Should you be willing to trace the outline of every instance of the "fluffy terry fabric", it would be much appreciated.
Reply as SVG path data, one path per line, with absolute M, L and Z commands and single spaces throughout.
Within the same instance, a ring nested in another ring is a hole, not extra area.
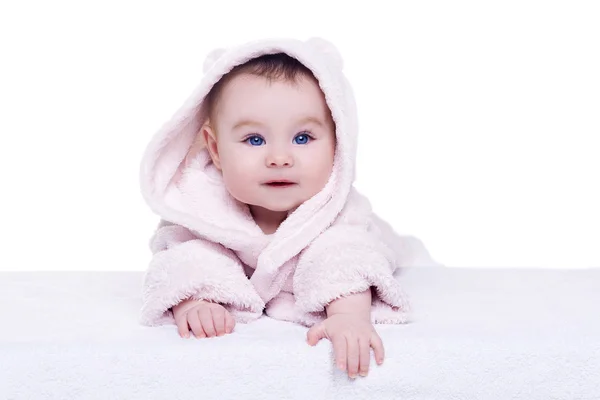
M 373 288 L 373 323 L 405 323 L 409 316 L 409 303 L 394 272 L 403 266 L 435 265 L 421 242 L 414 237 L 397 235 L 392 228 L 373 213 L 368 200 L 353 188 L 357 135 L 357 111 L 351 88 L 342 72 L 342 58 L 332 44 L 319 38 L 309 40 L 275 39 L 250 42 L 236 47 L 215 50 L 208 56 L 204 66 L 204 77 L 182 107 L 155 135 L 146 150 L 141 166 L 141 187 L 144 198 L 153 211 L 162 219 L 151 241 L 152 257 L 145 279 L 141 322 L 147 325 L 159 325 L 173 322 L 171 307 L 187 298 L 206 299 L 223 304 L 239 322 L 250 322 L 265 312 L 272 317 L 309 326 L 325 318 L 325 306 L 336 298 Z M 233 67 L 259 55 L 282 52 L 298 59 L 314 73 L 324 94 L 336 125 L 337 144 L 332 175 L 324 189 L 292 212 L 273 235 L 265 235 L 253 219 L 247 206 L 238 202 L 227 191 L 200 138 L 199 131 L 206 117 L 204 99 L 214 84 Z

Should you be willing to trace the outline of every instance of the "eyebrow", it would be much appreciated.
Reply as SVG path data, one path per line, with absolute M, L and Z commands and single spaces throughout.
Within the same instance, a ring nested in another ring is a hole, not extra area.
M 256 126 L 260 127 L 264 126 L 262 123 L 255 121 L 247 119 L 242 119 L 235 124 L 232 129 L 235 130 L 242 127 L 247 126 Z M 325 127 L 324 123 L 321 119 L 311 116 L 306 116 L 308 117 L 301 118 L 298 122 L 299 125 L 303 125 L 308 123 L 312 123 L 321 127 Z

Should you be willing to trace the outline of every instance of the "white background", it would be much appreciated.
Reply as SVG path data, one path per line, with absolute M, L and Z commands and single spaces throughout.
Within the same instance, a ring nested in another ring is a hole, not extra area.
M 143 149 L 154 132 L 172 115 L 198 82 L 205 54 L 213 48 L 267 36 L 324 37 L 335 43 L 344 57 L 347 74 L 354 86 L 360 111 L 360 136 L 357 187 L 370 197 L 376 212 L 392 223 L 398 232 L 421 237 L 435 259 L 451 267 L 522 267 L 575 268 L 600 267 L 600 7 L 596 1 L 462 1 L 348 2 L 304 0 L 300 2 L 269 1 L 111 2 L 7 2 L 0 6 L 0 172 L 2 217 L 0 227 L 0 270 L 145 270 L 150 256 L 147 242 L 158 220 L 139 195 L 138 168 Z

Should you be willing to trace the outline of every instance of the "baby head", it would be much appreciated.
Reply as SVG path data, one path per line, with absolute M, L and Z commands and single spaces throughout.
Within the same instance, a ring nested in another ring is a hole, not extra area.
M 201 132 L 215 167 L 222 173 L 224 184 L 231 195 L 239 201 L 248 205 L 255 218 L 259 215 L 267 219 L 283 221 L 288 213 L 323 189 L 332 172 L 335 147 L 335 125 L 317 80 L 309 69 L 295 59 L 283 53 L 260 56 L 234 68 L 213 87 L 206 100 L 208 118 L 202 127 Z

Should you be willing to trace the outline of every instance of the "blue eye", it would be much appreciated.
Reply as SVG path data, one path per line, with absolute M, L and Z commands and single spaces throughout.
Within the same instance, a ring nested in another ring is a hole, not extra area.
M 302 145 L 303 144 L 307 144 L 312 138 L 307 134 L 303 133 L 298 135 L 294 138 L 294 143 Z
M 259 136 L 254 135 L 246 139 L 245 142 L 253 146 L 259 146 L 263 144 L 264 143 L 264 139 Z

